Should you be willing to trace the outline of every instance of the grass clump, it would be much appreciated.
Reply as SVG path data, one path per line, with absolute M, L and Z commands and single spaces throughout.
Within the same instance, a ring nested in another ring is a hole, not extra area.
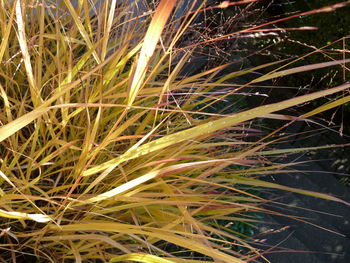
M 255 221 L 246 214 L 266 211 L 258 206 L 266 201 L 251 192 L 253 187 L 273 187 L 338 201 L 335 197 L 276 185 L 258 180 L 257 175 L 272 171 L 277 172 L 286 166 L 267 162 L 267 156 L 280 154 L 269 147 L 278 140 L 277 131 L 255 140 L 244 138 L 253 134 L 257 139 L 260 131 L 248 124 L 256 118 L 270 118 L 295 121 L 309 117 L 345 101 L 336 101 L 301 116 L 289 116 L 271 113 L 348 89 L 348 84 L 273 104 L 250 108 L 240 112 L 211 112 L 208 107 L 232 96 L 240 89 L 282 76 L 318 68 L 337 65 L 339 61 L 296 68 L 283 69 L 286 65 L 257 78 L 255 71 L 281 65 L 281 61 L 219 75 L 228 65 L 219 65 L 188 76 L 184 69 L 198 45 L 179 48 L 181 37 L 194 19 L 207 8 L 220 9 L 227 5 L 209 6 L 189 2 L 181 16 L 175 16 L 187 1 L 163 0 L 148 6 L 148 2 L 124 1 L 99 1 L 98 12 L 91 1 L 78 1 L 74 4 L 66 0 L 57 5 L 47 1 L 2 1 L 0 8 L 1 30 L 0 141 L 1 163 L 0 214 L 3 262 L 20 262 L 31 258 L 40 262 L 60 262 L 72 260 L 79 262 L 211 262 L 244 262 L 262 256 L 247 237 L 229 228 L 230 223 Z M 243 74 L 253 80 L 226 93 L 215 92 Z M 225 220 L 225 225 L 217 223 Z

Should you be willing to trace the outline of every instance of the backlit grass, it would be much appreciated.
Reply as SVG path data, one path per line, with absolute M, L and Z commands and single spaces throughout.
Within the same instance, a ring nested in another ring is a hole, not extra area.
M 277 188 L 336 201 L 342 201 L 332 196 L 277 185 L 258 180 L 259 174 L 277 173 L 287 166 L 269 161 L 269 157 L 282 154 L 271 146 L 280 140 L 279 131 L 264 135 L 253 123 L 258 118 L 280 119 L 283 124 L 289 121 L 299 121 L 348 101 L 347 97 L 300 116 L 287 116 L 279 111 L 313 100 L 348 89 L 349 83 L 330 89 L 269 105 L 252 106 L 225 114 L 208 110 L 222 100 L 230 98 L 245 87 L 283 76 L 324 67 L 335 66 L 346 62 L 338 61 L 293 68 L 293 61 L 279 61 L 222 75 L 228 64 L 202 69 L 199 73 L 188 75 L 184 70 L 197 47 L 219 39 L 212 39 L 184 46 L 181 38 L 196 17 L 209 8 L 220 9 L 226 7 L 227 1 L 212 8 L 204 3 L 188 7 L 181 16 L 174 16 L 183 1 L 164 0 L 149 5 L 146 1 L 101 1 L 96 13 L 91 1 L 84 0 L 75 2 L 63 0 L 58 6 L 52 1 L 2 1 L 0 7 L 1 34 L 0 115 L 0 181 L 1 258 L 3 262 L 62 262 L 69 259 L 78 262 L 184 262 L 246 262 L 259 257 L 260 253 L 249 238 L 230 229 L 228 225 L 217 225 L 216 221 L 247 222 L 254 221 L 243 215 L 252 212 L 269 212 L 259 207 L 266 201 L 240 186 Z M 225 93 L 216 92 L 243 75 L 254 80 Z M 256 32 L 262 25 L 231 34 Z M 244 7 L 257 1 L 238 1 L 235 5 Z M 271 72 L 259 77 L 254 73 L 263 69 Z M 289 149 L 282 153 L 295 152 L 299 149 Z

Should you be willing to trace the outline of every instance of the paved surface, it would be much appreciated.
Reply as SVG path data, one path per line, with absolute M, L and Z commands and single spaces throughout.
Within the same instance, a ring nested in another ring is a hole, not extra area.
M 344 204 L 292 193 L 274 190 L 264 193 L 264 197 L 271 199 L 281 196 L 283 197 L 275 200 L 289 206 L 277 206 L 269 203 L 265 207 L 277 212 L 287 214 L 310 223 L 301 222 L 287 217 L 275 215 L 264 215 L 263 219 L 265 223 L 259 224 L 260 232 L 267 231 L 274 229 L 274 233 L 267 234 L 258 236 L 259 239 L 266 239 L 266 242 L 258 247 L 266 249 L 273 246 L 278 246 L 273 249 L 274 253 L 270 253 L 265 255 L 268 260 L 273 263 L 289 263 L 293 262 L 318 263 L 350 263 L 350 207 Z M 288 186 L 329 194 L 337 197 L 350 203 L 350 188 L 340 183 L 332 173 L 333 169 L 331 160 L 317 161 L 311 161 L 306 155 L 297 154 L 280 160 L 285 163 L 295 161 L 309 161 L 308 163 L 295 166 L 292 168 L 299 171 L 289 173 L 267 176 L 266 180 Z M 283 148 L 300 146 L 305 146 L 305 142 L 296 140 L 300 138 L 296 137 L 291 141 L 280 146 Z M 309 146 L 324 144 L 328 144 L 325 135 L 320 135 L 325 139 L 323 141 L 315 136 L 309 139 Z M 294 132 L 301 128 L 297 125 L 288 130 Z M 314 144 L 311 140 L 318 140 L 319 143 Z M 259 262 L 265 262 L 261 258 Z

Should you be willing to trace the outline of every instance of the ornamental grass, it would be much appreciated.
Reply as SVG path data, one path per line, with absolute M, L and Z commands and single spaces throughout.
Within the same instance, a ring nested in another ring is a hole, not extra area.
M 195 56 L 211 44 L 268 31 L 272 22 L 240 27 L 226 35 L 219 35 L 188 41 L 194 24 L 204 18 L 205 11 L 237 8 L 242 11 L 260 1 L 225 1 L 218 5 L 208 2 L 166 0 L 156 1 L 40 1 L 5 0 L 0 3 L 1 38 L 0 51 L 0 194 L 1 262 L 157 262 L 162 263 L 247 262 L 263 258 L 262 251 L 255 248 L 253 239 L 231 228 L 232 224 L 256 222 L 250 213 L 270 213 L 261 205 L 274 200 L 265 200 L 257 194 L 261 188 L 274 188 L 346 203 L 332 196 L 270 183 L 260 179 L 263 175 L 280 173 L 291 164 L 283 164 L 272 161 L 276 156 L 308 149 L 286 149 L 282 151 L 273 147 L 281 140 L 289 138 L 281 132 L 291 122 L 312 120 L 312 116 L 350 101 L 349 96 L 336 99 L 311 111 L 294 116 L 285 114 L 283 110 L 346 90 L 350 87 L 349 83 L 272 104 L 237 106 L 240 99 L 244 100 L 248 87 L 258 87 L 276 78 L 320 68 L 343 65 L 348 61 L 337 61 L 293 67 L 294 60 L 275 61 L 231 71 L 234 62 L 208 64 L 196 72 L 189 73 L 188 68 Z M 281 128 L 268 133 L 257 126 L 263 118 L 281 120 Z M 326 12 L 342 6 L 339 4 L 313 12 Z M 243 76 L 246 82 L 237 84 L 235 80 Z M 229 107 L 219 107 L 225 102 Z

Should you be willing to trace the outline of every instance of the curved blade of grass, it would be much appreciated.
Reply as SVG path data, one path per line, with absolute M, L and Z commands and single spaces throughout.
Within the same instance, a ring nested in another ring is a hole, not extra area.
M 317 192 L 290 187 L 277 184 L 259 180 L 251 178 L 245 177 L 234 176 L 234 178 L 226 180 L 232 182 L 232 183 L 248 185 L 253 186 L 258 186 L 262 187 L 278 189 L 301 194 L 323 199 L 342 203 L 350 207 L 350 203 L 336 197 L 330 195 Z
M 48 222 L 52 219 L 49 216 L 41 214 L 30 214 L 19 212 L 10 211 L 6 211 L 2 209 L 0 209 L 0 217 L 3 217 L 11 219 L 18 219 L 31 220 L 42 223 L 47 222 Z
M 148 254 L 140 253 L 131 253 L 129 254 L 118 256 L 111 258 L 109 262 L 113 263 L 116 262 L 124 262 L 128 260 L 135 261 L 135 262 L 152 263 L 174 263 L 174 261 L 165 259 L 157 256 Z
M 223 82 L 237 77 L 242 76 L 257 70 L 266 68 L 286 61 L 286 59 L 282 59 L 284 60 L 280 60 L 264 64 L 260 65 L 257 66 L 252 68 L 244 69 L 240 71 L 234 72 L 227 74 L 218 80 L 215 84 L 218 83 L 223 83 Z
M 173 258 L 164 258 L 167 259 L 172 261 L 170 262 L 179 263 L 208 263 L 208 261 L 197 260 L 189 259 Z
M 32 70 L 31 59 L 29 53 L 27 44 L 27 40 L 25 32 L 25 27 L 23 19 L 21 4 L 20 0 L 16 1 L 16 15 L 18 30 L 18 39 L 23 58 L 26 71 L 28 79 L 30 90 L 33 102 L 35 106 L 40 105 L 41 103 L 40 91 L 37 87 L 36 82 L 34 79 L 33 68 Z
M 267 74 L 252 81 L 252 83 L 256 83 L 272 79 L 289 75 L 298 73 L 317 69 L 322 68 L 343 64 L 350 62 L 350 58 L 345 60 L 340 60 L 328 62 L 318 63 L 310 65 L 302 66 L 289 69 L 271 73 L 272 74 Z
M 345 97 L 332 102 L 328 103 L 317 108 L 307 113 L 302 115 L 303 118 L 307 118 L 311 116 L 315 115 L 328 110 L 344 104 L 350 101 L 350 96 L 347 96 Z
M 15 10 L 16 5 L 14 5 L 13 9 L 12 9 L 10 17 L 7 26 L 6 24 L 5 32 L 3 32 L 3 35 L 1 40 L 0 55 L 0 61 L 4 60 L 3 59 L 3 56 L 5 52 L 8 47 L 7 45 L 11 31 L 11 29 L 13 25 L 14 17 L 16 9 Z
M 38 108 L 20 117 L 5 125 L 0 127 L 0 142 L 12 135 L 33 121 L 41 116 L 45 113 L 48 112 L 49 108 Z
M 0 96 L 3 100 L 4 105 L 3 110 L 6 114 L 7 120 L 9 122 L 11 122 L 13 119 L 11 111 L 11 107 L 10 104 L 9 99 L 4 89 L 0 83 Z
M 105 32 L 104 33 L 102 45 L 102 50 L 101 54 L 102 61 L 105 57 L 107 52 L 107 48 L 109 37 L 113 22 L 113 20 L 115 12 L 117 0 L 112 0 L 109 8 L 110 8 L 108 16 L 108 18 Z
M 176 3 L 176 0 L 162 0 L 159 5 L 152 20 L 145 36 L 144 41 L 138 61 L 136 67 L 131 84 L 129 91 L 128 105 L 131 106 L 138 93 L 142 85 L 143 81 L 145 77 L 147 67 L 150 59 L 153 54 L 157 44 L 160 38 L 165 25 Z
M 344 145 L 327 145 L 323 146 L 307 147 L 296 148 L 282 149 L 266 151 L 257 152 L 258 155 L 276 155 L 288 153 L 294 153 L 306 151 L 318 150 L 322 149 L 339 148 L 340 146 L 344 147 L 345 146 L 350 146 L 350 144 L 342 144 Z

